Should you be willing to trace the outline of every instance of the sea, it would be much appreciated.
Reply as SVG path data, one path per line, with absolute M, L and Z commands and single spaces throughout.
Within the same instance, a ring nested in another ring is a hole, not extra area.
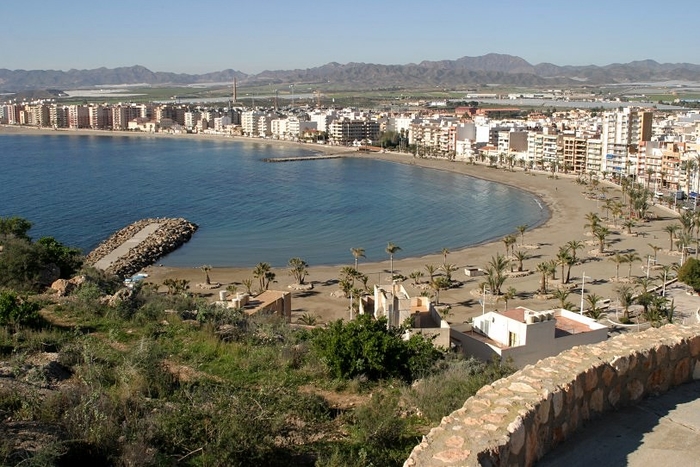
M 294 146 L 230 139 L 85 135 L 4 135 L 0 135 L 0 216 L 20 216 L 32 222 L 31 238 L 51 236 L 65 244 L 89 252 L 114 232 L 139 219 L 151 217 L 182 217 L 199 225 L 199 229 L 188 243 L 159 261 L 165 266 L 194 267 L 206 264 L 216 267 L 251 267 L 262 261 L 281 268 L 293 257 L 300 257 L 310 265 L 353 265 L 352 248 L 364 248 L 366 256 L 361 261 L 385 261 L 388 241 L 402 248 L 393 257 L 413 257 L 480 244 L 515 232 L 516 225 L 538 226 L 548 218 L 547 207 L 530 193 L 508 186 L 450 172 L 364 158 L 344 158 L 274 163 L 264 162 L 264 158 L 303 157 L 317 154 L 311 145 Z

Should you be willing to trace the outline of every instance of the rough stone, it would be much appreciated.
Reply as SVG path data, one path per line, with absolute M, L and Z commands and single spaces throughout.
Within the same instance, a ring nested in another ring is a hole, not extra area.
M 582 346 L 544 360 L 481 390 L 464 404 L 463 408 L 444 419 L 440 427 L 433 428 L 421 444 L 414 449 L 406 465 L 438 465 L 483 466 L 531 465 L 548 451 L 569 437 L 589 418 L 606 411 L 637 402 L 648 393 L 665 391 L 692 378 L 700 379 L 700 367 L 698 360 L 700 345 L 700 325 L 663 327 L 632 335 L 625 335 L 594 346 Z M 693 350 L 694 341 L 699 347 Z

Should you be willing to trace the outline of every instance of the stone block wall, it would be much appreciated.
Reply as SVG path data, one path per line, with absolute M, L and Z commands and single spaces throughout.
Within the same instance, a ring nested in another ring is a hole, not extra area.
M 575 347 L 556 356 L 544 359 L 490 385 L 482 388 L 459 409 L 446 417 L 413 450 L 404 466 L 530 466 L 570 436 L 589 419 L 604 416 L 605 412 L 637 403 L 647 396 L 661 394 L 676 386 L 700 378 L 700 325 L 686 326 L 668 325 L 661 328 L 622 335 L 594 345 Z

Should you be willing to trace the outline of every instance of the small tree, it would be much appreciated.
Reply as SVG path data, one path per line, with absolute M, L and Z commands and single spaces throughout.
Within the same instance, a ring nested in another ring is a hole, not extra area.
M 38 304 L 19 297 L 12 292 L 0 292 L 0 325 L 5 326 L 7 325 L 16 326 L 33 323 L 38 317 L 39 304 Z
M 693 288 L 693 291 L 700 292 L 700 261 L 692 257 L 687 259 L 678 272 L 678 278 L 680 281 Z
M 304 284 L 305 277 L 308 273 L 308 265 L 305 261 L 298 257 L 294 257 L 289 260 L 288 264 L 289 270 L 289 274 L 293 277 L 297 284 Z
M 208 265 L 204 265 L 200 266 L 200 268 L 204 273 L 205 277 L 205 283 L 206 285 L 210 285 L 211 283 L 210 279 L 209 272 L 212 268 L 212 266 Z

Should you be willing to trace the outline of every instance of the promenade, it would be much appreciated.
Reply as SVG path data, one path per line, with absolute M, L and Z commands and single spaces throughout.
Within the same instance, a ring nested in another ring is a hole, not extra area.
M 661 396 L 649 398 L 637 406 L 628 407 L 617 412 L 605 414 L 602 418 L 592 421 L 571 438 L 546 455 L 536 466 L 541 467 L 555 467 L 560 466 L 575 467 L 604 466 L 608 467 L 687 466 L 698 465 L 700 457 L 700 380 L 677 388 Z

